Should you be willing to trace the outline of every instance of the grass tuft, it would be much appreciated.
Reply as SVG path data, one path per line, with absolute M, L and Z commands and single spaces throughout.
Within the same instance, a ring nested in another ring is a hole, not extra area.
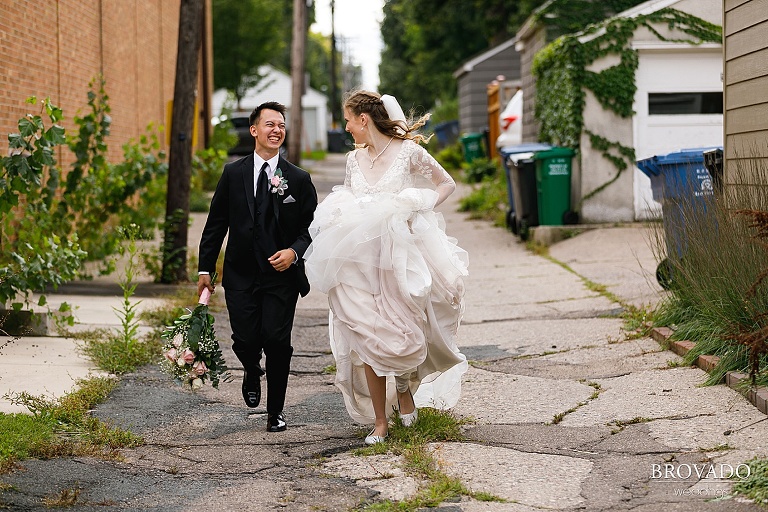
M 138 339 L 131 343 L 125 343 L 117 332 L 106 329 L 93 329 L 69 334 L 73 337 L 81 341 L 80 351 L 87 357 L 99 368 L 107 372 L 118 375 L 129 373 L 141 366 L 158 360 L 161 347 L 160 337 L 151 335 L 142 339 Z
M 429 507 L 436 507 L 445 501 L 463 496 L 469 496 L 480 501 L 491 501 L 504 502 L 505 500 L 488 493 L 476 493 L 466 488 L 459 479 L 447 475 L 441 471 L 437 462 L 427 448 L 427 443 L 440 442 L 463 441 L 464 437 L 461 431 L 462 426 L 472 423 L 471 419 L 457 417 L 449 411 L 443 411 L 431 408 L 420 408 L 418 420 L 408 428 L 404 427 L 398 416 L 390 426 L 388 439 L 385 443 L 381 443 L 354 451 L 358 455 L 378 455 L 390 452 L 402 456 L 404 469 L 418 480 L 424 482 L 418 493 L 407 500 L 396 502 L 389 500 L 364 505 L 357 510 L 369 512 L 412 512 Z M 361 431 L 361 435 L 365 435 L 368 431 Z
M 686 363 L 692 363 L 699 355 L 708 354 L 720 357 L 719 365 L 708 377 L 706 384 L 720 383 L 728 371 L 751 372 L 757 385 L 768 383 L 768 315 L 768 283 L 760 279 L 768 269 L 768 247 L 765 242 L 766 231 L 757 220 L 767 216 L 768 208 L 768 165 L 755 158 L 735 158 L 727 173 L 723 193 L 706 196 L 687 194 L 664 203 L 664 229 L 657 230 L 652 237 L 657 259 L 667 258 L 672 293 L 660 305 L 655 314 L 654 324 L 675 327 L 673 340 L 689 339 L 697 343 L 685 357 Z
M 144 442 L 141 438 L 127 431 L 107 425 L 89 414 L 90 410 L 106 399 L 117 383 L 114 379 L 100 377 L 77 381 L 76 390 L 58 399 L 51 399 L 41 396 L 35 396 L 25 392 L 9 396 L 12 403 L 26 407 L 32 414 L 0 414 L 0 430 L 4 435 L 0 436 L 0 471 L 5 472 L 11 471 L 17 461 L 33 457 L 46 459 L 63 456 L 85 455 L 114 458 L 119 448 L 136 446 Z
M 78 501 L 81 491 L 79 487 L 73 487 L 75 488 L 61 490 L 57 495 L 44 497 L 42 501 L 46 508 L 65 508 L 72 507 L 78 504 Z
M 759 459 L 755 458 L 747 462 L 750 469 L 749 476 L 745 478 L 737 480 L 733 487 L 733 493 L 736 495 L 743 495 L 752 500 L 758 504 L 764 505 L 768 504 L 768 459 Z

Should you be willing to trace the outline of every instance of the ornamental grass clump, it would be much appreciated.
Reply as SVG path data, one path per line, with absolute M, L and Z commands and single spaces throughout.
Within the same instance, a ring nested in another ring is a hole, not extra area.
M 685 189 L 675 197 L 665 197 L 663 207 L 663 229 L 657 230 L 653 242 L 659 260 L 666 256 L 670 293 L 661 303 L 655 315 L 655 324 L 674 327 L 673 339 L 694 341 L 697 345 L 685 356 L 688 363 L 703 353 L 718 356 L 720 361 L 716 369 L 709 374 L 707 384 L 720 383 L 728 371 L 751 372 L 754 383 L 765 384 L 768 380 L 768 278 L 768 247 L 765 242 L 768 228 L 768 163 L 757 158 L 734 158 L 732 167 L 727 169 L 722 189 L 709 193 L 701 189 Z

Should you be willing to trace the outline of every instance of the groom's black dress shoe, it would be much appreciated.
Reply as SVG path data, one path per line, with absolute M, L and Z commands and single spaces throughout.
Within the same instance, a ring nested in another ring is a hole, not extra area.
M 245 403 L 248 407 L 254 408 L 259 405 L 261 397 L 261 389 L 260 380 L 258 374 L 251 373 L 250 375 L 246 370 L 244 374 L 242 386 L 242 392 Z
M 284 417 L 282 413 L 275 414 L 269 413 L 267 423 L 267 432 L 278 432 L 285 431 L 287 427 Z

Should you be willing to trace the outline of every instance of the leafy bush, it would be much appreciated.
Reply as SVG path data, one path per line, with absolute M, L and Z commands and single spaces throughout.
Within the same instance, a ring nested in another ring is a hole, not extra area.
M 155 134 L 142 136 L 138 142 L 123 145 L 124 160 L 112 165 L 106 160 L 107 149 L 106 140 L 111 122 L 103 78 L 92 81 L 88 97 L 89 112 L 82 117 L 74 117 L 78 132 L 67 141 L 64 128 L 58 124 L 64 115 L 60 109 L 44 99 L 40 115 L 28 114 L 18 122 L 19 132 L 8 135 L 11 155 L 0 160 L 0 244 L 3 248 L 0 258 L 0 306 L 19 296 L 24 302 L 14 302 L 13 306 L 18 309 L 28 302 L 29 292 L 57 286 L 76 277 L 86 259 L 100 260 L 115 252 L 120 245 L 116 226 L 131 224 L 139 225 L 146 237 L 152 236 L 164 209 L 166 165 Z M 66 143 L 76 159 L 66 176 L 56 164 L 55 150 Z M 30 98 L 27 103 L 36 104 L 36 98 Z
M 473 189 L 471 193 L 460 200 L 459 211 L 471 212 L 470 218 L 477 219 L 493 220 L 494 225 L 502 227 L 506 225 L 506 212 L 509 207 L 509 201 L 506 183 L 506 177 L 505 173 L 498 173 L 497 176 L 486 176 L 481 183 Z
M 485 158 L 478 158 L 468 164 L 462 164 L 464 171 L 464 180 L 468 183 L 476 183 L 481 181 L 487 177 L 494 177 L 498 172 L 498 164 L 494 161 L 489 160 Z
M 86 254 L 80 247 L 77 234 L 60 230 L 60 216 L 56 214 L 60 172 L 56 166 L 55 149 L 65 142 L 65 129 L 58 124 L 62 117 L 62 111 L 46 99 L 42 105 L 43 113 L 52 125 L 46 129 L 42 115 L 27 115 L 18 122 L 19 133 L 8 134 L 11 156 L 0 158 L 0 244 L 3 248 L 0 258 L 0 306 L 20 294 L 27 303 L 29 292 L 51 286 L 55 287 L 75 277 Z M 17 301 L 12 307 L 19 309 L 24 305 Z M 27 103 L 36 104 L 36 99 L 30 98 Z
M 450 145 L 439 151 L 435 156 L 436 159 L 445 169 L 450 171 L 462 169 L 464 163 L 464 159 L 460 142 L 455 143 Z
M 225 164 L 229 160 L 228 150 L 237 144 L 238 138 L 227 115 L 223 115 L 221 121 L 213 127 L 212 134 L 209 147 L 196 151 L 192 158 L 192 168 L 190 190 L 190 212 L 207 212 L 210 204 L 210 199 L 207 193 L 214 190 L 220 178 Z

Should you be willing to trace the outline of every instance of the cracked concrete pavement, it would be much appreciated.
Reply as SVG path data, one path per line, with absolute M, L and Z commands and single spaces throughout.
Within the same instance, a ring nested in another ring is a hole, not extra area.
M 464 187 L 442 208 L 449 232 L 471 253 L 465 316 L 459 335 L 459 345 L 472 364 L 464 379 L 462 397 L 454 412 L 473 421 L 464 428 L 465 440 L 428 446 L 443 472 L 458 477 L 469 489 L 503 498 L 505 502 L 481 502 L 466 497 L 438 507 L 445 512 L 564 510 L 704 511 L 760 510 L 755 504 L 739 499 L 714 499 L 728 494 L 733 482 L 722 478 L 698 478 L 694 472 L 710 464 L 736 466 L 756 456 L 768 456 L 765 416 L 726 385 L 701 387 L 705 374 L 699 368 L 679 366 L 680 358 L 649 338 L 626 337 L 618 304 L 587 287 L 583 279 L 605 286 L 609 292 L 638 307 L 655 304 L 663 293 L 653 278 L 655 263 L 647 229 L 639 225 L 594 229 L 549 247 L 550 259 L 531 253 L 510 233 L 454 211 Z M 78 510 L 187 510 L 201 506 L 219 510 L 349 510 L 363 503 L 386 499 L 403 500 L 416 493 L 421 483 L 406 471 L 396 453 L 366 457 L 351 452 L 362 445 L 363 428 L 351 422 L 326 367 L 334 363 L 327 343 L 327 303 L 324 295 L 314 292 L 299 302 L 294 335 L 295 352 L 285 412 L 289 425 L 287 432 L 267 434 L 264 409 L 246 410 L 240 396 L 240 370 L 230 349 L 228 323 L 220 294 L 214 302 L 217 331 L 235 380 L 194 393 L 177 388 L 153 366 L 125 377 L 108 401 L 96 408 L 93 415 L 144 436 L 145 445 L 123 451 L 121 460 L 111 461 L 84 457 L 25 461 L 22 470 L 1 477 L 0 501 L 19 511 L 44 508 L 41 499 L 66 489 L 81 488 Z M 343 179 L 343 155 L 330 155 L 325 162 L 308 165 L 321 196 Z M 656 478 L 655 468 L 671 468 L 671 473 Z

